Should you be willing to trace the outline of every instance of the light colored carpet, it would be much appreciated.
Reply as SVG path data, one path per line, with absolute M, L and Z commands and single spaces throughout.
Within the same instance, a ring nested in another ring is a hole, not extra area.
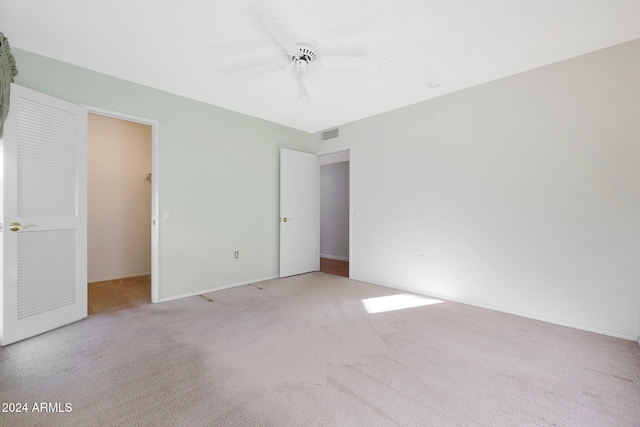
M 366 311 L 361 300 L 403 293 L 319 272 L 285 279 L 269 281 L 161 304 L 132 307 L 94 315 L 88 319 L 0 350 L 0 402 L 46 403 L 72 404 L 71 413 L 0 413 L 1 426 L 58 425 L 98 426 L 119 425 L 190 426 L 496 426 L 640 426 L 640 349 L 636 343 L 450 302 L 371 314 Z

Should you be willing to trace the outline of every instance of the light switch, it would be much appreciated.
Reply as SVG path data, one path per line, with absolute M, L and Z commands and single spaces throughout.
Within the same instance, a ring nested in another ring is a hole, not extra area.
M 171 212 L 169 211 L 163 211 L 163 220 L 167 221 L 170 220 L 171 220 Z

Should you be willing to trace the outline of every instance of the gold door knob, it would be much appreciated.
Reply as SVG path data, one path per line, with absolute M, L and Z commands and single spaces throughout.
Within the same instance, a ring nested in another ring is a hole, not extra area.
M 282 221 L 286 223 L 286 222 L 291 220 L 294 218 L 289 218 L 286 217 L 282 218 Z
M 31 227 L 35 227 L 37 225 L 30 224 L 32 225 L 27 225 L 23 226 L 19 223 L 18 222 L 14 222 L 9 225 L 9 227 L 10 231 L 17 232 L 24 229 Z

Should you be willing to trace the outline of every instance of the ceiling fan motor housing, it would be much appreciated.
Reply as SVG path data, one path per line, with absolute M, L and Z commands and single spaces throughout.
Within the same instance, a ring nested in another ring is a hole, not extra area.
M 301 35 L 293 35 L 292 37 L 295 41 L 299 47 L 299 51 L 294 53 L 290 52 L 287 53 L 287 58 L 292 62 L 303 61 L 308 64 L 318 61 L 317 49 L 318 51 L 318 45 L 317 41 L 313 38 L 309 36 Z

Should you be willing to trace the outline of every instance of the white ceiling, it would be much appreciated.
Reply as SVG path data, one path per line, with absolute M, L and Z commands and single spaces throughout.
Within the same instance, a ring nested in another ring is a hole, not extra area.
M 315 132 L 627 41 L 640 38 L 640 0 L 634 0 L 277 0 L 115 0 L 103 1 L 69 0 L 44 1 L 0 0 L 0 28 L 12 46 L 138 83 L 310 132 Z M 279 70 L 274 68 L 238 76 L 233 74 L 286 61 L 286 54 L 260 23 L 265 18 L 282 22 L 291 33 L 312 35 L 319 43 L 320 56 L 373 56 L 392 65 L 387 71 L 369 72 L 316 68 L 314 72 L 325 95 L 324 102 L 313 104 L 303 92 L 303 106 L 298 105 L 299 81 L 296 69 Z M 424 83 L 435 76 L 444 83 L 437 89 L 431 89 Z

